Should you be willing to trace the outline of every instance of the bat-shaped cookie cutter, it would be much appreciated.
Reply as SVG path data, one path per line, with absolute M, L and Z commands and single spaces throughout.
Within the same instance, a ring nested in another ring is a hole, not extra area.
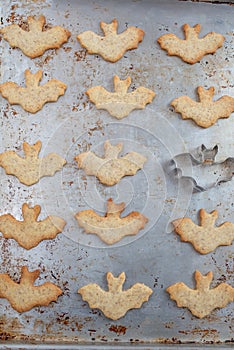
M 174 173 L 178 178 L 183 178 L 191 180 L 193 185 L 193 191 L 196 192 L 206 191 L 207 190 L 218 185 L 218 184 L 232 180 L 234 173 L 234 157 L 229 157 L 225 160 L 221 162 L 216 162 L 215 159 L 218 152 L 218 144 L 212 148 L 206 148 L 206 146 L 202 144 L 197 150 L 196 154 L 187 153 L 183 153 L 175 156 L 169 163 L 170 172 Z

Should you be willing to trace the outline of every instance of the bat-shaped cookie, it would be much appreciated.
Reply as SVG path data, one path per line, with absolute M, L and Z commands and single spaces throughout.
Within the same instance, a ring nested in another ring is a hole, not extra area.
M 11 47 L 16 47 L 21 49 L 24 54 L 32 58 L 40 56 L 48 49 L 54 48 L 58 48 L 67 41 L 71 34 L 69 31 L 59 26 L 55 26 L 49 29 L 44 30 L 45 20 L 45 16 L 41 16 L 36 20 L 34 17 L 30 16 L 27 18 L 28 24 L 28 31 L 22 29 L 19 25 L 13 24 L 5 27 L 0 30 L 0 33 L 3 34 L 3 38 L 8 41 Z
M 7 151 L 0 154 L 0 166 L 4 168 L 6 173 L 7 174 L 16 176 L 19 180 L 22 183 L 29 186 L 34 184 L 38 182 L 41 177 L 46 176 L 52 176 L 58 171 L 66 164 L 66 160 L 61 157 L 55 153 L 51 153 L 47 155 L 43 158 L 37 158 L 41 148 L 41 141 L 37 141 L 34 145 L 31 146 L 26 142 L 23 143 L 23 149 L 26 157 L 21 157 L 17 155 L 15 151 Z
M 116 279 L 111 272 L 108 272 L 107 275 L 108 291 L 106 291 L 101 288 L 96 284 L 90 284 L 83 287 L 78 290 L 78 293 L 82 295 L 83 300 L 88 302 L 90 308 L 98 308 L 103 312 L 105 316 L 113 320 L 116 320 L 122 317 L 126 314 L 128 310 L 136 308 L 140 308 L 144 302 L 148 300 L 153 291 L 148 287 L 141 283 L 137 283 L 127 290 L 123 291 L 122 287 L 125 281 L 125 274 L 123 271 Z
M 180 39 L 176 35 L 172 34 L 165 34 L 158 38 L 158 42 L 162 49 L 166 50 L 170 56 L 178 56 L 184 61 L 190 64 L 193 64 L 197 62 L 204 56 L 209 53 L 213 53 L 222 46 L 225 39 L 223 35 L 213 32 L 211 32 L 202 38 L 198 38 L 199 33 L 201 28 L 199 23 L 194 26 L 195 27 L 191 27 L 187 24 L 183 24 L 183 28 L 185 35 L 185 40 Z
M 54 102 L 58 100 L 59 96 L 64 95 L 66 89 L 66 85 L 62 82 L 56 79 L 52 79 L 48 82 L 41 86 L 38 85 L 42 78 L 42 71 L 40 70 L 33 74 L 27 69 L 25 72 L 26 83 L 26 87 L 21 87 L 13 82 L 6 82 L 0 85 L 0 92 L 4 98 L 6 98 L 11 105 L 17 104 L 21 105 L 23 109 L 31 113 L 35 113 L 39 111 L 43 107 L 45 103 L 50 102 Z
M 111 245 L 119 241 L 124 237 L 130 235 L 136 235 L 139 231 L 139 230 L 143 229 L 148 220 L 145 216 L 138 212 L 132 212 L 124 217 L 120 217 L 121 212 L 125 209 L 125 203 L 115 204 L 110 198 L 107 203 L 107 212 L 104 217 L 99 215 L 92 210 L 86 210 L 78 212 L 75 216 L 78 222 L 79 226 L 83 227 L 86 233 L 96 234 L 106 243 Z
M 196 225 L 190 218 L 185 218 L 174 220 L 173 224 L 175 232 L 180 235 L 182 241 L 192 243 L 195 249 L 202 254 L 206 254 L 212 252 L 219 246 L 231 245 L 234 238 L 234 224 L 230 222 L 226 222 L 216 227 L 215 222 L 218 217 L 218 212 L 215 210 L 209 214 L 204 209 L 200 209 L 200 225 Z
M 138 170 L 142 168 L 147 159 L 141 155 L 135 152 L 131 152 L 126 155 L 122 157 L 118 158 L 118 156 L 122 149 L 123 144 L 117 144 L 116 146 L 112 146 L 109 141 L 104 142 L 104 147 L 105 153 L 104 158 L 98 157 L 94 153 L 90 151 L 82 153 L 75 157 L 75 159 L 78 163 L 78 167 L 84 169 L 87 175 L 93 175 L 97 177 L 100 181 L 102 183 L 106 185 L 111 186 L 119 182 L 121 178 L 127 175 L 135 175 Z
M 208 271 L 207 275 L 203 275 L 198 271 L 195 272 L 196 288 L 194 289 L 190 288 L 182 282 L 179 282 L 167 288 L 166 291 L 170 294 L 170 298 L 176 301 L 178 307 L 186 307 L 191 311 L 193 315 L 199 318 L 202 318 L 210 314 L 214 309 L 219 308 L 223 308 L 230 302 L 234 301 L 234 289 L 229 285 L 225 283 L 222 283 L 216 287 L 210 289 L 210 285 L 213 278 L 213 273 Z
M 101 86 L 96 86 L 89 89 L 86 93 L 91 101 L 95 104 L 97 109 L 102 109 L 107 110 L 110 114 L 118 119 L 121 119 L 125 117 L 132 111 L 136 109 L 144 109 L 146 104 L 151 103 L 155 95 L 153 91 L 141 86 L 134 91 L 129 93 L 127 91 L 131 83 L 131 78 L 129 77 L 124 80 L 120 80 L 118 76 L 114 76 L 114 93 L 110 92 Z
M 58 233 L 62 232 L 63 229 L 66 223 L 62 218 L 55 216 L 49 216 L 43 220 L 37 221 L 39 215 L 41 210 L 41 206 L 37 205 L 31 209 L 25 202 L 22 207 L 23 221 L 20 221 L 10 214 L 7 214 L 0 216 L 0 230 L 5 238 L 12 238 L 16 240 L 20 245 L 26 249 L 30 249 L 38 245 L 42 240 L 55 238 Z
M 204 128 L 207 128 L 213 125 L 218 119 L 223 118 L 228 118 L 233 111 L 234 113 L 234 98 L 226 95 L 221 97 L 217 101 L 213 101 L 214 92 L 215 90 L 213 86 L 207 90 L 200 86 L 197 89 L 197 91 L 199 98 L 198 102 L 194 100 L 187 96 L 182 96 L 173 100 L 171 104 L 175 109 L 175 111 L 181 114 L 183 119 L 192 119 L 198 125 Z
M 77 36 L 77 38 L 82 46 L 87 49 L 88 53 L 93 54 L 97 54 L 101 55 L 104 59 L 111 62 L 115 62 L 119 60 L 124 54 L 128 50 L 137 48 L 139 43 L 143 40 L 144 35 L 144 31 L 138 28 L 132 26 L 130 27 L 120 34 L 117 34 L 118 22 L 115 18 L 110 24 L 102 22 L 101 21 L 100 26 L 105 36 L 100 36 L 91 31 L 87 31 L 82 33 Z
M 48 306 L 52 301 L 56 301 L 58 297 L 62 294 L 62 290 L 51 282 L 46 282 L 43 284 L 38 286 L 34 286 L 34 282 L 39 276 L 40 270 L 29 272 L 27 267 L 23 266 L 21 270 L 21 278 L 19 283 L 14 282 L 9 276 L 8 274 L 0 274 L 0 298 L 4 298 L 8 300 L 13 308 L 20 313 L 25 312 L 30 310 L 36 306 Z

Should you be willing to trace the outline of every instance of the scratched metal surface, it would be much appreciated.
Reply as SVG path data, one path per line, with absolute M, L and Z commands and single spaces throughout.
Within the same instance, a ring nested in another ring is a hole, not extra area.
M 217 160 L 221 161 L 234 154 L 233 131 L 233 114 L 228 120 L 220 120 L 211 128 L 201 129 L 191 121 L 184 121 L 170 107 L 170 100 L 183 94 L 196 98 L 195 89 L 199 85 L 216 87 L 216 97 L 226 94 L 234 96 L 234 57 L 233 6 L 175 1 L 71 1 L 42 0 L 38 1 L 8 1 L 1 2 L 1 26 L 25 20 L 28 15 L 45 15 L 49 25 L 59 24 L 70 30 L 72 34 L 68 42 L 58 50 L 49 50 L 40 57 L 33 60 L 24 56 L 19 49 L 11 49 L 6 41 L 1 40 L 1 82 L 11 80 L 23 85 L 25 69 L 29 68 L 34 72 L 41 68 L 44 73 L 42 84 L 52 77 L 62 80 L 68 86 L 65 95 L 55 103 L 46 104 L 43 109 L 34 115 L 27 113 L 19 106 L 11 106 L 1 96 L 1 138 L 0 151 L 15 149 L 22 154 L 22 141 L 33 143 L 40 139 L 42 143 L 41 155 L 54 151 L 66 158 L 67 164 L 62 171 L 51 178 L 44 178 L 37 184 L 27 188 L 12 176 L 7 176 L 1 168 L 1 215 L 8 212 L 21 219 L 21 205 L 25 202 L 42 205 L 41 219 L 49 214 L 62 216 L 67 222 L 65 231 L 52 241 L 45 241 L 30 251 L 25 250 L 12 240 L 0 239 L 1 252 L 0 257 L 1 273 L 7 272 L 15 279 L 19 278 L 20 267 L 26 264 L 31 270 L 41 268 L 41 275 L 37 283 L 52 281 L 62 288 L 64 293 L 55 303 L 20 314 L 13 310 L 6 300 L 0 299 L 0 335 L 2 348 L 17 341 L 22 345 L 31 341 L 42 343 L 49 342 L 62 347 L 66 343 L 74 343 L 67 348 L 82 346 L 91 348 L 91 344 L 101 347 L 122 344 L 150 344 L 194 343 L 199 345 L 207 343 L 223 343 L 219 346 L 226 347 L 233 339 L 233 304 L 215 312 L 203 319 L 197 319 L 186 309 L 178 308 L 165 291 L 166 287 L 181 280 L 190 286 L 194 286 L 193 273 L 197 269 L 206 274 L 210 269 L 214 274 L 214 285 L 224 280 L 233 285 L 233 246 L 219 248 L 213 253 L 203 256 L 198 254 L 190 244 L 182 243 L 175 233 L 170 231 L 170 219 L 187 215 L 197 222 L 199 209 L 203 207 L 208 211 L 219 209 L 219 223 L 233 220 L 233 180 L 205 192 L 192 194 L 191 184 L 178 182 L 168 175 L 165 166 L 174 155 L 194 149 L 203 143 L 208 147 L 218 144 L 220 150 Z M 142 282 L 152 288 L 154 293 L 141 309 L 129 311 L 125 317 L 117 321 L 107 320 L 99 310 L 91 310 L 77 293 L 78 288 L 93 281 L 106 288 L 105 274 L 108 270 L 116 275 L 125 270 L 126 277 L 125 289 L 137 282 Z M 85 235 L 77 225 L 74 216 L 77 211 L 90 208 L 104 213 L 105 201 L 109 197 L 126 203 L 125 214 L 137 209 L 149 218 L 149 225 L 134 238 L 126 238 L 112 247 L 107 247 L 94 235 Z M 147 156 L 148 160 L 143 170 L 132 177 L 122 179 L 118 185 L 107 188 L 77 168 L 73 158 L 80 152 L 91 149 L 101 155 L 103 151 L 103 142 L 108 139 L 115 143 L 124 141 L 123 154 L 133 150 Z M 134 25 L 144 29 L 146 36 L 137 50 L 127 52 L 121 60 L 112 65 L 96 55 L 88 55 L 75 38 L 77 34 L 89 29 L 100 33 L 99 21 L 109 22 L 116 17 L 119 22 L 119 31 L 123 31 L 128 25 Z M 130 75 L 132 79 L 131 89 L 142 85 L 156 91 L 154 102 L 141 111 L 135 111 L 121 121 L 117 121 L 105 111 L 99 111 L 88 100 L 84 92 L 92 86 L 102 85 L 109 90 L 113 89 L 112 77 L 116 74 L 122 79 Z M 185 23 L 193 24 L 202 23 L 201 36 L 212 30 L 222 33 L 226 39 L 224 46 L 213 55 L 206 56 L 198 63 L 191 66 L 174 57 L 168 57 L 155 41 L 162 34 L 172 32 L 182 37 L 181 27 Z

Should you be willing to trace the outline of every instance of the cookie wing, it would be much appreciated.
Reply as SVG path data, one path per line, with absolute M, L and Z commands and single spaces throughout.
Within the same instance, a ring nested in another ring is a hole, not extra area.
M 144 35 L 144 31 L 138 28 L 134 27 L 130 27 L 117 36 L 121 44 L 120 49 L 121 47 L 121 53 L 122 55 L 126 52 L 125 51 L 137 48 L 139 43 L 143 40 Z
M 214 102 L 214 109 L 218 118 L 226 118 L 230 116 L 230 114 L 234 112 L 234 98 L 230 96 L 222 96 L 221 98 Z
M 223 35 L 213 32 L 209 33 L 207 35 L 200 39 L 201 47 L 201 53 L 202 57 L 204 54 L 212 53 L 214 52 L 223 45 L 224 39 Z
M 179 219 L 175 220 L 172 222 L 174 227 L 175 232 L 180 235 L 182 241 L 189 242 L 193 242 L 196 238 L 196 236 L 199 236 L 202 232 L 202 227 L 198 225 L 197 225 L 189 218 L 182 218 L 184 219 Z
M 233 288 L 229 285 L 225 283 L 221 283 L 221 284 L 211 290 L 210 291 L 210 299 L 211 299 L 214 306 L 214 308 L 212 309 L 218 308 L 222 308 L 226 306 L 229 302 L 233 302 L 234 300 L 234 288 Z
M 90 308 L 97 308 L 102 310 L 103 306 L 104 304 L 105 306 L 106 295 L 107 297 L 108 292 L 104 291 L 100 286 L 95 283 L 91 284 L 89 284 L 85 286 L 80 288 L 78 291 L 79 294 L 81 294 L 83 300 L 87 302 L 88 302 Z
M 42 32 L 43 35 L 41 37 L 41 43 L 43 48 L 43 52 L 48 49 L 54 48 L 56 49 L 60 48 L 61 45 L 68 41 L 68 39 L 70 36 L 71 35 L 69 31 L 59 26 L 54 26 L 52 28 Z
M 162 49 L 166 50 L 168 53 L 168 55 L 172 55 L 179 56 L 181 53 L 181 47 L 183 47 L 185 43 L 185 40 L 183 40 L 177 37 L 176 35 L 172 34 L 165 34 L 160 37 L 157 40 L 160 45 Z
M 13 308 L 20 312 L 30 311 L 33 307 L 38 306 L 48 306 L 51 302 L 55 302 L 62 293 L 62 291 L 59 287 L 54 284 L 50 282 L 45 282 L 45 283 L 39 286 L 34 286 L 32 290 L 30 291 L 28 299 L 24 297 L 22 301 L 20 300 L 19 304 L 13 303 L 11 303 Z M 24 306 L 23 302 L 25 302 Z
M 4 168 L 7 175 L 14 175 L 17 177 L 21 175 L 22 171 L 21 167 L 24 167 L 24 171 L 27 172 L 27 163 L 24 159 L 17 155 L 15 151 L 7 151 L 1 154 L 0 155 L 0 166 Z
M 197 119 L 196 116 L 198 116 L 199 117 L 202 110 L 203 109 L 200 102 L 197 102 L 187 96 L 182 96 L 175 99 L 171 102 L 171 104 L 175 109 L 175 111 L 181 114 L 183 119 Z
M 6 239 L 7 238 L 14 238 L 14 234 L 17 234 L 19 222 L 10 214 L 7 214 L 0 216 L 0 231 Z
M 51 79 L 50 81 L 46 83 L 42 86 L 40 86 L 40 98 L 44 103 L 49 102 L 54 102 L 58 100 L 58 97 L 64 95 L 64 93 L 66 89 L 66 84 L 56 79 Z
M 97 109 L 107 109 L 107 111 L 109 106 L 112 102 L 113 104 L 113 93 L 110 92 L 101 86 L 95 86 L 86 91 L 86 93 L 91 101 L 92 102 L 95 104 Z
M 57 171 L 61 170 L 64 165 L 66 164 L 66 160 L 64 159 L 59 155 L 55 153 L 51 153 L 41 159 L 39 170 L 39 176 L 40 178 L 44 176 L 53 176 Z
M 8 41 L 11 46 L 19 48 L 19 37 L 21 42 L 23 37 L 24 38 L 25 31 L 15 24 L 12 24 L 1 29 L 0 32 L 2 35 L 3 33 L 3 38 Z M 27 44 L 24 40 L 24 45 Z
M 130 93 L 130 95 L 129 102 L 134 104 L 135 106 L 134 110 L 135 109 L 142 109 L 144 108 L 146 104 L 151 103 L 155 95 L 155 93 L 151 90 L 147 88 L 143 87 L 138 87 L 134 92 Z
M 190 309 L 192 304 L 193 306 L 194 304 L 194 296 L 196 296 L 196 291 L 190 288 L 182 282 L 178 282 L 171 286 L 166 289 L 166 290 L 170 295 L 170 297 L 171 299 L 176 301 L 178 307 L 186 307 Z
M 125 157 L 120 158 L 120 160 L 127 161 L 128 165 L 125 166 L 125 175 L 134 175 L 138 172 L 137 171 L 143 168 L 144 164 L 147 160 L 147 158 L 136 152 L 129 152 L 129 153 L 124 156 Z
M 8 100 L 10 104 L 20 104 L 21 102 L 21 92 L 19 95 L 19 91 L 23 91 L 25 90 L 15 83 L 13 82 L 6 82 L 0 85 L 0 91 L 2 95 L 2 96 Z
M 77 162 L 78 167 L 84 169 L 87 175 L 92 175 L 97 176 L 98 170 L 100 170 L 106 161 L 104 161 L 106 160 L 95 155 L 92 151 L 88 151 L 80 154 L 75 157 L 75 159 Z
M 99 53 L 99 50 L 101 50 L 105 47 L 105 43 L 103 44 L 104 37 L 102 36 L 97 35 L 95 32 L 91 31 L 85 31 L 77 36 L 77 38 L 82 46 L 87 49 L 88 53 L 92 54 L 95 53 Z
M 148 301 L 149 297 L 153 292 L 149 287 L 141 283 L 137 283 L 127 290 L 122 293 L 124 293 L 123 296 L 125 300 L 126 304 L 126 311 L 127 311 L 134 308 L 140 308 L 144 302 Z

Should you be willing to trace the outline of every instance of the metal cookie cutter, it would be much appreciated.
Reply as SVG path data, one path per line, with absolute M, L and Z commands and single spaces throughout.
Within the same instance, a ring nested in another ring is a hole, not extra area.
M 230 181 L 234 174 L 234 158 L 229 157 L 222 162 L 216 162 L 215 158 L 218 152 L 218 148 L 217 144 L 214 148 L 208 149 L 202 144 L 197 150 L 196 154 L 192 155 L 191 153 L 185 153 L 177 155 L 170 161 L 169 165 L 173 173 L 179 178 L 184 178 L 192 180 L 193 185 L 193 191 L 198 192 L 205 191 L 220 184 L 220 183 Z

